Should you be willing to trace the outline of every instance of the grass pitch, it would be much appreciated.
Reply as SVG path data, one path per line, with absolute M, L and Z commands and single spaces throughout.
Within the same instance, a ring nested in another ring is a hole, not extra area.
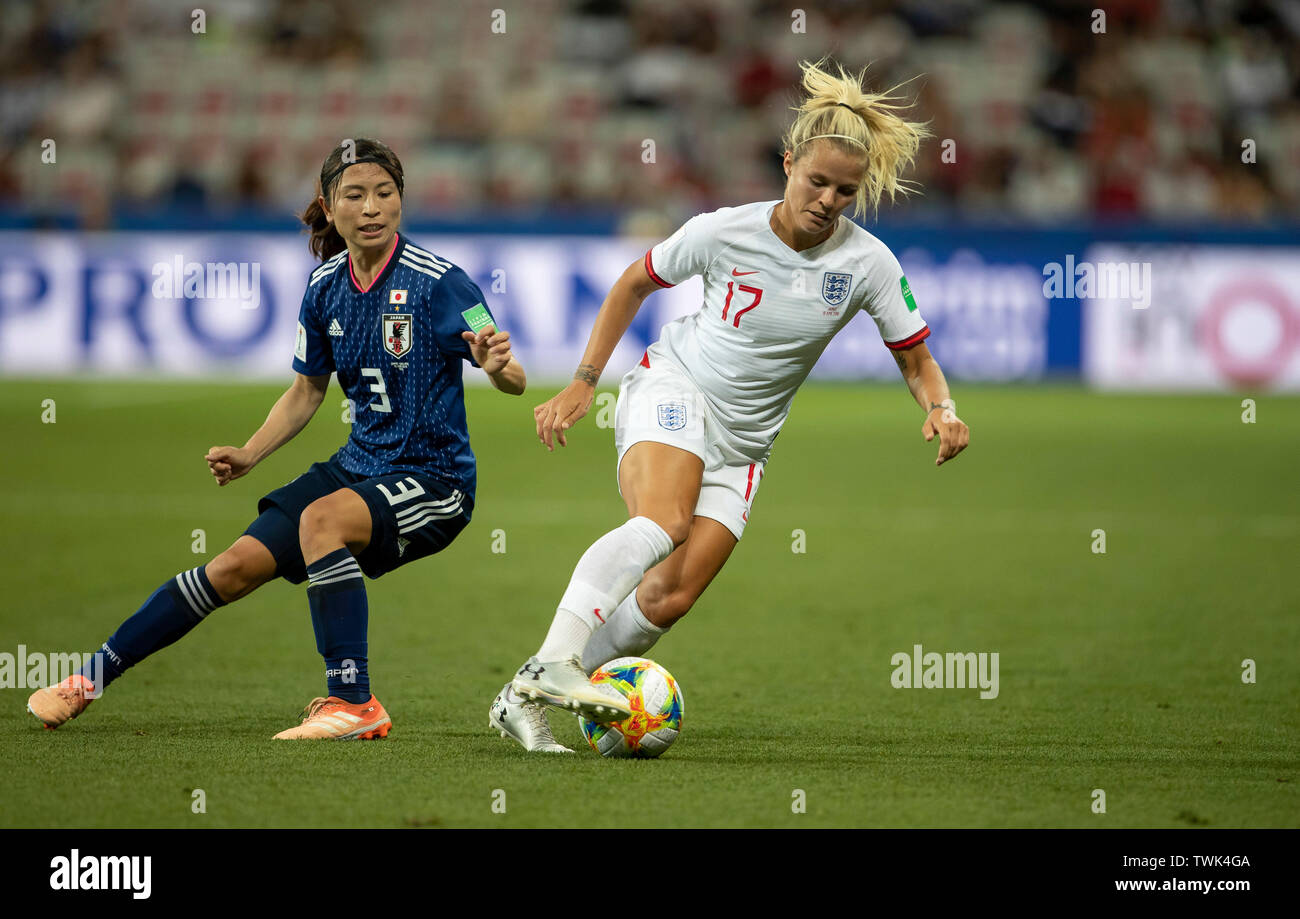
M 387 741 L 347 744 L 271 742 L 324 687 L 303 589 L 278 580 L 213 615 L 186 638 L 132 670 L 75 722 L 48 733 L 25 711 L 26 688 L 0 690 L 0 827 L 444 826 L 1300 826 L 1300 619 L 1292 574 L 1300 539 L 1300 493 L 1289 465 L 1300 450 L 1300 400 L 1260 396 L 1255 424 L 1241 422 L 1240 396 L 1102 396 L 1076 389 L 956 386 L 956 396 L 974 437 L 967 453 L 939 470 L 919 433 L 922 417 L 901 386 L 805 386 L 774 450 L 744 541 L 698 606 L 650 652 L 680 680 L 686 693 L 685 732 L 662 761 L 605 761 L 583 745 L 574 757 L 533 757 L 486 729 L 488 704 L 514 668 L 537 647 L 580 552 L 625 516 L 615 488 L 612 432 L 584 419 L 567 448 L 549 456 L 532 435 L 531 407 L 556 391 L 536 384 L 522 399 L 474 388 L 467 405 L 481 475 L 473 523 L 447 551 L 369 583 L 372 685 L 395 720 Z M 282 390 L 270 386 L 33 381 L 1 384 L 0 516 L 6 589 L 0 617 L 0 653 L 91 651 L 164 580 L 223 551 L 255 515 L 256 498 L 333 453 L 346 437 L 336 382 L 313 424 L 245 479 L 218 490 L 202 458 L 209 445 L 244 442 Z M 982 701 L 976 689 L 894 689 L 891 656 L 919 644 L 927 651 L 999 652 L 999 696 Z M 582 744 L 574 718 L 551 716 L 561 742 Z M 41 423 L 43 399 L 55 399 L 56 423 Z M 1242 682 L 1243 660 L 1255 661 L 1256 683 Z M 1093 813 L 1094 789 L 1105 791 L 1106 814 Z M 204 791 L 206 813 L 194 813 L 195 788 Z M 1107 552 L 1092 551 L 1101 528 Z

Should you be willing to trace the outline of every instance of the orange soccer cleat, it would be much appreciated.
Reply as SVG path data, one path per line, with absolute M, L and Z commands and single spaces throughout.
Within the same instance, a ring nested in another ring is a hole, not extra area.
M 358 704 L 350 703 L 334 696 L 314 698 L 304 711 L 302 724 L 276 734 L 274 739 L 333 739 L 337 740 L 376 739 L 386 737 L 392 726 L 391 718 L 373 694 L 367 702 Z
M 95 687 L 90 679 L 79 673 L 70 676 L 54 686 L 39 689 L 29 697 L 27 709 L 43 723 L 46 729 L 53 730 L 67 721 L 78 717 L 94 699 Z

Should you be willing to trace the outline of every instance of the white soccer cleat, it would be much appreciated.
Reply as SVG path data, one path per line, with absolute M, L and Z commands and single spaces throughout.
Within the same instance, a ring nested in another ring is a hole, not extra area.
M 518 671 L 511 684 L 515 692 L 529 700 L 570 710 L 595 723 L 606 723 L 626 720 L 632 713 L 629 703 L 623 695 L 610 686 L 593 684 L 581 665 L 580 655 L 574 654 L 567 660 L 555 662 L 541 662 L 534 656 Z
M 571 753 L 575 751 L 555 741 L 543 705 L 527 701 L 515 692 L 511 683 L 507 683 L 493 701 L 489 715 L 489 727 L 500 732 L 503 738 L 511 737 L 530 752 Z

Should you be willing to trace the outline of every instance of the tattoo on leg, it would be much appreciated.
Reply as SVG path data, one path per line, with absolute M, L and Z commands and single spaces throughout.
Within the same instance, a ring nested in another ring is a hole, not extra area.
M 576 381 L 583 381 L 595 386 L 601 374 L 593 364 L 582 364 L 575 372 L 573 379 Z

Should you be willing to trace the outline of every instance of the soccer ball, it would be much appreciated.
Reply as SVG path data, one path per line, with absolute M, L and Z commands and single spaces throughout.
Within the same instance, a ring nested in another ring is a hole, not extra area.
M 654 661 L 637 657 L 623 657 L 608 662 L 591 675 L 591 683 L 610 685 L 624 695 L 632 709 L 632 716 L 622 722 L 599 724 L 580 717 L 581 730 L 590 746 L 604 756 L 616 758 L 654 758 L 664 753 L 681 732 L 684 710 L 684 697 L 681 687 L 668 671 Z

